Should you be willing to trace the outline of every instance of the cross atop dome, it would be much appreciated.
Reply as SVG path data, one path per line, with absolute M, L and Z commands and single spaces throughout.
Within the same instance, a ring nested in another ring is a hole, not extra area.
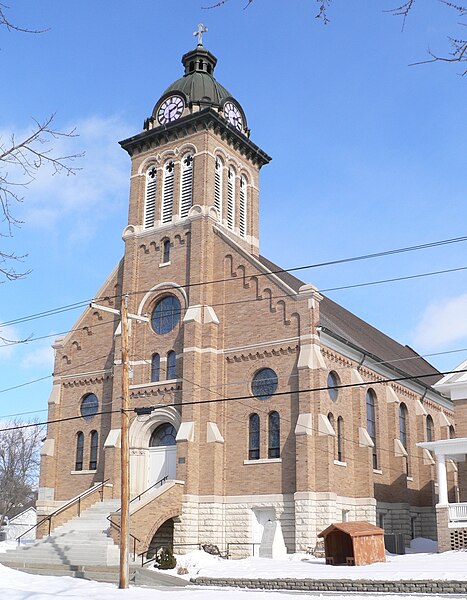
M 203 45 L 202 41 L 202 37 L 204 33 L 208 32 L 208 28 L 206 27 L 201 23 L 199 25 L 198 23 L 198 28 L 194 33 L 193 31 L 193 36 L 197 36 L 198 38 L 198 46 L 202 46 Z

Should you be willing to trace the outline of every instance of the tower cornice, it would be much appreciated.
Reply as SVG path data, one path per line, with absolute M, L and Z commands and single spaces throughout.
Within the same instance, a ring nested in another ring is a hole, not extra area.
M 143 132 L 119 142 L 122 148 L 126 150 L 130 156 L 149 150 L 180 139 L 203 130 L 210 130 L 217 134 L 223 140 L 253 163 L 260 167 L 270 162 L 271 157 L 262 150 L 248 138 L 227 122 L 213 108 L 209 107 L 197 112 L 183 117 L 176 121 Z

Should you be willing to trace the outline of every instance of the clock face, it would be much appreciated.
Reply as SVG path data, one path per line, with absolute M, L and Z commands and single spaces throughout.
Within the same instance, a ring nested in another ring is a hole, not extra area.
M 159 123 L 164 124 L 177 120 L 181 115 L 185 106 L 184 100 L 179 96 L 171 96 L 165 100 L 161 105 L 158 111 L 157 116 Z
M 232 102 L 227 102 L 224 106 L 224 116 L 229 123 L 234 126 L 237 130 L 242 131 L 243 127 L 243 120 L 239 108 Z

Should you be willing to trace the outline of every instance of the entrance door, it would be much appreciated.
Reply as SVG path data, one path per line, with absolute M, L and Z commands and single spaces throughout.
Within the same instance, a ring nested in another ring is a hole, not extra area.
M 267 522 L 275 520 L 275 510 L 271 508 L 262 508 L 260 509 L 254 509 L 253 512 L 252 535 L 253 547 L 253 556 L 259 556 L 259 550 L 263 535 L 264 531 L 264 527 Z
M 156 483 L 166 476 L 170 479 L 175 479 L 176 475 L 176 446 L 160 446 L 149 449 L 149 462 L 148 487 Z
M 148 479 L 148 488 L 167 476 L 169 480 L 176 478 L 176 430 L 171 424 L 165 423 L 156 428 L 153 432 L 150 439 L 149 444 Z

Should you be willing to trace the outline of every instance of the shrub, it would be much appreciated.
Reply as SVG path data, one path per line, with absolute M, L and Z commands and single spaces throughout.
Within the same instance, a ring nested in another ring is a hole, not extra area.
M 160 548 L 157 552 L 155 556 L 155 561 L 158 568 L 164 570 L 168 569 L 172 569 L 176 567 L 176 560 L 170 547 L 163 547 L 165 548 Z

